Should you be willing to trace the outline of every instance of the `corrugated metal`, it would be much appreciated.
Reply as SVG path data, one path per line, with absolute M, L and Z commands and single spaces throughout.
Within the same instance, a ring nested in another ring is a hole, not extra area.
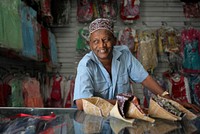
M 131 25 L 131 26 L 139 29 L 142 22 L 146 23 L 148 27 L 153 28 L 159 28 L 164 20 L 168 25 L 178 29 L 182 29 L 184 26 L 184 22 L 187 21 L 191 21 L 191 25 L 197 28 L 200 28 L 200 19 L 189 19 L 184 17 L 182 5 L 184 4 L 179 0 L 141 0 L 140 3 L 140 18 L 136 23 Z M 76 0 L 73 0 L 71 4 L 72 4 L 72 7 L 70 17 L 70 22 L 67 26 L 63 27 L 56 27 L 52 28 L 52 30 L 55 34 L 57 43 L 58 51 L 58 59 L 61 64 L 60 73 L 66 75 L 75 75 L 76 73 L 76 68 L 78 63 L 82 56 L 83 55 L 79 55 L 76 51 L 76 43 L 78 36 L 78 29 L 84 26 L 84 24 L 81 24 L 77 22 L 76 15 L 76 9 L 77 5 Z M 156 72 L 160 73 L 168 69 L 168 64 L 166 63 L 159 63 Z M 119 17 L 118 16 L 118 20 L 115 25 L 115 30 L 121 30 L 119 29 L 125 26 L 121 21 Z

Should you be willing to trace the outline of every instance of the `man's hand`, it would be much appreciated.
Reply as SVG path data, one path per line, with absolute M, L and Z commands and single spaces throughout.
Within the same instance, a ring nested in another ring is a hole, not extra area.
M 198 113 L 199 111 L 200 113 L 200 107 L 194 104 L 189 103 L 185 102 L 177 102 L 179 103 L 185 107 L 185 108 L 194 110 L 194 111 Z

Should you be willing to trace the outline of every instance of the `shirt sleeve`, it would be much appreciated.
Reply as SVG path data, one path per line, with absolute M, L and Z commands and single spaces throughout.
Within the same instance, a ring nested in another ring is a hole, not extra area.
M 86 66 L 82 65 L 79 65 L 77 69 L 77 73 L 75 81 L 74 94 L 74 100 L 80 99 L 83 98 L 88 98 L 93 96 L 94 90 L 92 89 L 95 89 L 91 86 L 93 85 L 92 82 L 92 78 L 89 71 Z
M 148 73 L 144 68 L 140 62 L 130 53 L 128 54 L 129 56 L 129 71 L 130 77 L 134 82 L 139 83 L 140 83 L 146 79 L 149 74 Z

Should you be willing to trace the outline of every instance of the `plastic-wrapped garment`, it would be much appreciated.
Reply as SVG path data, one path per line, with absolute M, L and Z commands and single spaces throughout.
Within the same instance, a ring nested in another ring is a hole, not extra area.
M 181 34 L 182 34 L 182 38 L 181 51 L 183 59 L 183 66 L 184 72 L 189 73 L 199 73 L 200 71 L 200 31 L 195 29 L 187 29 L 183 30 Z
M 40 85 L 39 81 L 34 78 L 30 78 L 28 77 L 24 79 L 22 83 L 24 100 L 24 106 L 27 107 L 43 107 L 43 101 L 40 91 Z
M 200 106 L 200 75 L 196 75 L 192 76 L 193 75 L 189 76 L 188 77 L 190 89 L 191 95 L 192 104 L 193 103 L 197 105 Z
M 55 35 L 51 32 L 49 31 L 48 33 L 49 37 L 50 51 L 50 53 L 51 61 L 53 65 L 57 65 L 58 64 L 57 51 L 56 40 Z
M 38 29 L 37 20 L 37 12 L 30 7 L 28 6 L 24 3 L 22 3 L 21 12 L 22 22 L 22 26 L 23 42 L 23 51 L 22 53 L 23 55 L 37 60 L 37 50 L 36 46 L 37 44 L 37 40 L 36 36 L 38 36 L 38 32 L 37 34 L 36 29 Z
M 140 19 L 139 18 L 140 9 L 139 11 L 140 0 L 124 0 L 121 2 L 120 9 L 120 17 L 122 20 L 123 21 L 129 23 L 133 23 L 133 19 L 134 20 Z
M 165 26 L 163 26 L 157 30 L 158 38 L 158 45 L 157 50 L 158 54 L 163 54 L 165 52 L 175 52 L 175 53 L 180 51 L 181 38 L 179 33 L 181 33 L 176 29 L 171 27 Z
M 112 20 L 116 20 L 117 18 L 118 9 L 117 0 L 100 0 L 98 5 L 100 6 L 99 11 L 100 9 L 100 16 L 104 18 L 111 18 Z
M 87 27 L 82 27 L 84 28 L 80 28 L 78 32 L 78 37 L 76 47 L 76 51 L 78 51 L 80 53 L 85 53 L 89 51 L 89 31 Z
M 200 7 L 198 3 L 184 3 L 183 7 L 183 11 L 186 18 L 200 18 Z
M 21 19 L 19 13 L 19 9 L 21 2 L 21 0 L 15 0 L 9 1 L 5 0 L 1 0 L 0 3 L 0 43 L 2 46 L 3 47 L 13 49 L 17 51 L 21 51 L 23 46 L 22 35 L 21 23 Z
M 125 27 L 125 28 L 119 31 L 118 38 L 118 43 L 116 44 L 121 45 L 127 45 L 130 50 L 132 53 L 135 52 L 135 41 L 136 31 L 133 29 L 129 27 Z
M 188 72 L 190 71 L 186 69 L 191 69 L 195 71 L 196 69 L 196 72 L 200 72 L 200 53 L 198 52 L 199 42 L 196 40 L 192 41 L 194 42 L 189 42 L 185 44 L 184 51 L 184 56 L 183 60 L 184 58 L 183 65 L 184 69 L 187 73 Z
M 84 23 L 92 21 L 94 12 L 93 11 L 93 4 L 91 0 L 77 0 L 77 20 L 82 23 Z
M 155 31 L 153 30 L 149 30 L 145 31 L 140 31 L 138 35 L 139 35 L 139 44 L 137 53 L 137 57 L 138 59 L 147 71 L 152 71 L 157 66 L 158 62 L 156 47 L 156 40 Z

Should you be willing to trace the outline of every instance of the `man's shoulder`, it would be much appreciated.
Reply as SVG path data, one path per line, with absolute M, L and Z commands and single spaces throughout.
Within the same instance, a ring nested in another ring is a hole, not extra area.
M 129 48 L 125 45 L 117 45 L 113 47 L 115 48 L 114 49 L 117 51 L 129 51 Z
M 115 54 L 120 55 L 126 55 L 130 53 L 130 52 L 129 48 L 125 45 L 116 45 L 118 46 L 114 46 L 114 49 L 115 53 L 114 51 Z M 117 54 L 117 53 L 118 53 L 119 54 Z
M 92 62 L 93 57 L 92 53 L 88 53 L 86 54 L 82 57 L 82 58 L 79 63 L 79 65 L 86 66 L 87 66 L 88 63 Z

